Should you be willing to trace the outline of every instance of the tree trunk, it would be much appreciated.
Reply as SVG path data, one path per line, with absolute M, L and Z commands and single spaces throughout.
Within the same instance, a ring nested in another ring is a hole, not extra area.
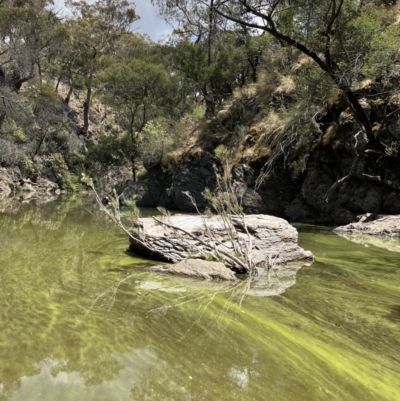
M 67 105 L 69 105 L 70 98 L 72 94 L 73 90 L 73 86 L 71 84 L 67 95 L 65 99 L 64 98 L 64 103 Z
M 253 83 L 257 83 L 258 79 L 258 68 L 262 54 L 262 48 L 259 48 L 254 60 L 254 63 L 249 60 L 252 70 L 252 81 Z
M 84 116 L 84 124 L 82 130 L 82 132 L 86 134 L 88 132 L 89 126 L 89 113 L 91 101 L 92 93 L 93 74 L 94 72 L 94 65 L 97 53 L 97 50 L 93 47 L 94 52 L 91 60 L 88 80 L 87 83 L 87 90 L 86 99 L 84 103 L 83 118 Z
M 210 4 L 209 13 L 209 29 L 207 49 L 208 51 L 208 66 L 210 66 L 212 62 L 212 41 L 213 29 L 214 19 L 213 21 L 214 14 L 213 16 L 214 10 L 214 0 L 211 0 Z
M 1 113 L 0 116 L 0 129 L 1 129 L 5 119 L 6 115 L 6 113 Z
M 92 69 L 91 69 L 88 82 L 87 87 L 86 99 L 84 103 L 84 108 L 83 112 L 84 124 L 82 130 L 82 132 L 86 134 L 88 132 L 89 126 L 89 113 L 91 100 L 92 92 L 92 82 L 93 74 Z
M 204 88 L 203 91 L 203 95 L 206 106 L 206 110 L 205 115 L 209 118 L 214 116 L 215 112 L 215 107 L 216 105 L 215 100 L 213 94 L 208 92 L 206 88 Z
M 46 138 L 46 134 L 41 133 L 39 140 L 38 138 L 38 143 L 34 153 L 32 157 L 32 161 L 34 161 L 34 157 L 38 155 L 41 148 Z
M 132 166 L 132 176 L 133 182 L 136 182 L 137 180 L 136 170 L 135 165 L 135 161 L 133 160 L 131 160 Z

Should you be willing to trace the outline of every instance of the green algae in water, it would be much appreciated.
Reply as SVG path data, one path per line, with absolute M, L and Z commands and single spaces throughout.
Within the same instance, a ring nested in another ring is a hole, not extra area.
M 148 273 L 142 268 L 150 263 L 143 259 L 126 255 L 127 239 L 92 207 L 91 199 L 77 199 L 73 202 L 57 201 L 45 205 L 21 204 L 8 207 L 0 216 L 0 400 L 35 400 L 274 400 L 297 401 L 308 400 L 398 400 L 400 392 L 400 321 L 395 317 L 399 307 L 400 254 L 371 246 L 352 243 L 324 229 L 300 226 L 300 245 L 313 251 L 317 258 L 315 263 L 298 271 L 295 285 L 279 296 L 267 298 L 243 295 L 243 283 L 233 284 L 206 283 Z

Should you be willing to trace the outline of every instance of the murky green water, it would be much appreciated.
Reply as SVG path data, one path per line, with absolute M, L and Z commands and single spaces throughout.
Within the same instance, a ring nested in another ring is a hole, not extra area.
M 127 239 L 95 211 L 89 200 L 54 201 L 43 206 L 30 204 L 8 205 L 0 216 L 0 400 L 24 401 L 39 400 L 81 401 L 148 400 L 266 400 L 270 401 L 357 400 L 400 400 L 400 254 L 348 241 L 323 229 L 301 226 L 300 245 L 315 252 L 317 260 L 312 266 L 304 267 L 297 273 L 297 283 L 280 296 L 265 298 L 248 295 L 242 298 L 244 284 L 234 287 L 161 276 L 143 271 L 145 261 L 125 255 Z

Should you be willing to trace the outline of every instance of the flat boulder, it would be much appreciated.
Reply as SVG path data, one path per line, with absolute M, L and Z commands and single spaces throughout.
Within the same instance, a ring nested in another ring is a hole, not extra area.
M 277 265 L 283 265 L 288 262 L 302 260 L 312 260 L 313 256 L 311 252 L 305 250 L 298 246 L 298 234 L 296 229 L 283 219 L 271 216 L 258 214 L 260 215 L 246 215 L 243 219 L 233 218 L 228 221 L 218 216 L 206 217 L 202 215 L 176 215 L 164 217 L 142 218 L 130 237 L 130 250 L 137 253 L 143 254 L 151 259 L 176 263 L 190 258 L 199 259 L 206 259 L 217 254 L 222 256 L 235 255 L 239 246 L 243 253 L 250 256 L 254 265 L 262 267 Z M 229 256 L 223 258 L 224 265 L 237 272 L 248 273 L 233 262 Z
M 382 215 L 370 213 L 360 216 L 359 221 L 357 222 L 335 228 L 334 231 L 339 234 L 356 235 L 366 235 L 383 237 L 394 238 L 400 238 L 400 215 Z

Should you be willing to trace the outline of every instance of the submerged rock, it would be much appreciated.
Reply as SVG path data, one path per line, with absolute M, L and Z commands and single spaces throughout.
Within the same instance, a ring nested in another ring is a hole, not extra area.
M 168 273 L 183 276 L 199 278 L 202 278 L 206 280 L 213 280 L 211 279 L 234 281 L 238 281 L 233 271 L 229 269 L 221 262 L 215 262 L 198 259 L 187 259 L 174 264 L 158 266 L 153 266 L 145 269 L 149 271 L 156 272 Z
M 204 276 L 198 275 L 190 275 L 191 271 L 184 275 L 179 272 L 177 273 L 170 270 L 166 271 L 158 268 L 166 268 L 170 269 L 182 263 L 173 264 L 164 266 L 157 266 L 146 268 L 147 271 L 159 273 L 158 272 L 172 273 L 161 277 L 161 275 L 154 275 L 151 280 L 137 281 L 141 290 L 146 290 L 150 291 L 154 290 L 172 293 L 180 293 L 184 292 L 191 293 L 199 291 L 206 291 L 230 293 L 232 300 L 241 301 L 247 296 L 262 297 L 271 297 L 283 294 L 289 288 L 296 284 L 296 273 L 305 265 L 310 265 L 304 261 L 300 261 L 281 266 L 275 266 L 270 269 L 258 268 L 258 275 L 245 277 L 241 276 L 238 280 L 233 272 L 225 267 L 224 273 L 226 271 L 236 279 L 232 280 L 222 277 L 212 277 L 204 279 Z M 193 260 L 193 263 L 197 264 L 202 260 Z
M 205 259 L 210 250 L 215 250 L 221 254 L 235 255 L 233 240 L 243 250 L 250 249 L 251 258 L 255 265 L 260 266 L 282 265 L 288 262 L 299 260 L 312 260 L 313 256 L 311 252 L 303 250 L 297 243 L 298 235 L 297 230 L 284 219 L 266 215 L 248 215 L 244 217 L 245 226 L 240 220 L 234 220 L 231 227 L 219 217 L 215 216 L 207 218 L 203 216 L 174 215 L 164 219 L 165 224 L 161 224 L 153 218 L 145 218 L 141 220 L 140 232 L 134 233 L 130 240 L 130 250 L 145 255 L 151 259 L 172 262 L 178 262 L 189 258 Z M 248 272 L 225 257 L 224 264 L 236 272 L 246 273 Z M 232 228 L 236 233 L 232 239 Z
M 364 245 L 365 247 L 374 246 L 380 248 L 385 249 L 392 252 L 400 252 L 400 237 L 384 237 L 380 236 L 368 235 L 348 234 L 340 232 L 335 233 L 339 235 L 347 240 L 357 244 Z
M 339 234 L 362 235 L 366 235 L 395 238 L 400 238 L 400 215 L 381 215 L 368 213 L 361 216 L 358 222 L 335 228 L 334 231 Z

